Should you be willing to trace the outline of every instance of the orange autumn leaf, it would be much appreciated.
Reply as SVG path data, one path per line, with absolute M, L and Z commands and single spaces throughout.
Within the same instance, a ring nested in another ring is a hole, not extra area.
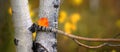
M 39 24 L 37 25 L 48 27 L 49 25 L 48 18 L 44 17 L 43 17 L 39 19 L 37 23 Z

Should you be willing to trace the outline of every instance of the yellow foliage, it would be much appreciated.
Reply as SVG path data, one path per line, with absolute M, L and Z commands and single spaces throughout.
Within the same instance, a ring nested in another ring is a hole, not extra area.
M 80 16 L 79 13 L 75 13 L 71 15 L 70 18 L 71 22 L 74 24 L 75 24 L 80 20 Z
M 67 17 L 67 13 L 64 11 L 60 11 L 59 22 L 62 23 L 64 22 L 66 17 Z
M 32 11 L 32 6 L 29 4 L 30 15 L 31 17 L 34 16 L 35 13 Z
M 69 22 L 66 22 L 64 26 L 64 31 L 68 33 L 71 33 L 71 31 L 75 31 L 76 29 L 76 25 Z
M 77 25 L 73 24 L 72 23 L 71 28 L 74 32 L 76 30 L 76 26 Z
M 71 32 L 76 30 L 77 29 L 76 25 L 78 25 L 76 23 L 80 20 L 80 16 L 79 13 L 73 13 L 70 17 L 70 21 L 72 22 L 67 21 L 64 25 L 64 31 L 68 33 L 72 33 Z
M 31 17 L 34 16 L 34 12 L 32 11 L 30 11 L 30 15 Z
M 120 28 L 120 20 L 119 20 L 117 21 L 116 22 L 116 26 Z
M 9 14 L 12 15 L 12 9 L 11 6 L 8 10 Z
M 66 22 L 64 26 L 64 31 L 68 33 L 71 33 L 71 23 L 67 22 Z
M 78 5 L 77 6 L 81 4 L 82 4 L 83 0 L 72 0 L 74 5 Z
M 32 36 L 33 40 L 35 40 L 36 36 L 36 32 L 34 32 Z

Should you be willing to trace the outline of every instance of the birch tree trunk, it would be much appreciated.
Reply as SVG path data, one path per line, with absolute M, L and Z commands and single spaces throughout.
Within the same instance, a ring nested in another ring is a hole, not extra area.
M 57 28 L 57 27 L 58 21 L 57 23 L 58 19 L 57 21 L 58 17 L 57 19 L 58 15 L 60 3 L 60 0 L 40 0 L 39 8 L 40 6 L 39 11 L 39 18 L 46 17 L 48 18 L 49 22 L 49 27 Z M 57 48 L 56 50 L 57 44 L 56 46 L 57 42 L 56 37 L 56 33 L 54 32 L 49 33 L 47 32 L 37 32 L 36 42 L 35 40 L 35 42 L 40 44 L 45 48 L 48 50 L 46 51 L 45 49 L 42 49 L 43 48 L 39 45 L 38 49 L 37 47 L 37 52 L 42 52 L 40 51 L 47 52 L 48 51 L 49 52 L 57 52 Z
M 28 5 L 28 0 L 11 0 L 11 3 L 13 11 L 12 10 L 13 14 L 13 18 L 15 30 L 15 41 L 14 39 L 16 46 L 16 52 L 32 52 L 32 34 L 28 29 L 32 24 L 32 22 L 30 18 L 29 10 Z

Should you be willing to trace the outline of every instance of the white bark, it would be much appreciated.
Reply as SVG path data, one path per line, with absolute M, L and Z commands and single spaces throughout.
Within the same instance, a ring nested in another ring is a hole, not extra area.
M 28 0 L 11 0 L 11 2 L 13 13 L 13 18 L 15 30 L 15 44 L 17 44 L 16 47 L 16 52 L 32 52 L 32 34 L 28 29 L 32 24 L 32 22 L 30 18 L 29 10 L 28 5 Z
M 39 18 L 46 17 L 48 18 L 49 22 L 49 27 L 57 28 L 57 25 L 58 21 L 57 23 L 58 19 L 57 21 L 58 17 L 57 19 L 59 10 L 60 6 L 59 8 L 60 4 L 60 0 L 40 0 L 40 3 L 39 8 L 40 6 L 39 11 Z M 49 51 L 47 52 L 57 52 L 56 46 L 57 47 L 56 45 L 57 43 L 56 37 L 56 33 L 52 32 L 51 33 L 43 32 L 37 32 L 36 43 L 39 43 L 43 46 Z M 40 52 L 39 50 L 38 52 Z M 45 52 L 45 51 L 44 50 L 44 52 Z

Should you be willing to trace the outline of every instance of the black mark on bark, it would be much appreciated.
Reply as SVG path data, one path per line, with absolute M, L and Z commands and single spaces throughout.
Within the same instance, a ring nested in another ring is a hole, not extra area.
M 52 33 L 54 33 L 54 37 L 57 38 L 56 35 L 58 33 L 54 32 Z
M 59 6 L 59 1 L 57 0 L 54 1 L 56 2 L 53 2 L 54 8 L 58 8 Z
M 33 52 L 48 52 L 48 50 L 43 46 L 39 43 L 35 43 L 35 40 L 33 43 L 33 48 L 32 46 Z
M 55 6 L 54 4 L 54 8 L 58 8 L 60 6 L 56 4 Z
M 56 49 L 57 45 L 56 41 L 52 46 L 53 49 Z
M 14 13 L 13 9 L 12 11 L 12 15 Z
M 14 43 L 17 47 L 19 40 L 15 39 L 14 39 Z

